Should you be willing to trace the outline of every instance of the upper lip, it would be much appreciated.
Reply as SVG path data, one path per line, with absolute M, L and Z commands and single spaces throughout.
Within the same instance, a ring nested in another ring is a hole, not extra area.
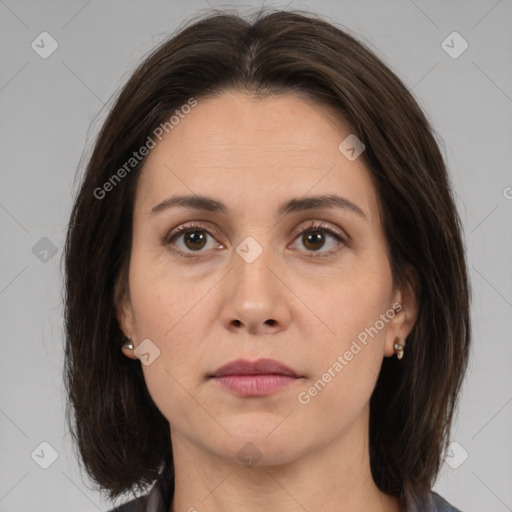
M 259 359 L 255 361 L 250 361 L 242 359 L 238 359 L 228 363 L 220 367 L 216 370 L 208 377 L 218 377 L 236 375 L 251 375 L 274 374 L 285 375 L 293 377 L 299 377 L 299 375 L 293 370 L 279 361 L 271 359 Z

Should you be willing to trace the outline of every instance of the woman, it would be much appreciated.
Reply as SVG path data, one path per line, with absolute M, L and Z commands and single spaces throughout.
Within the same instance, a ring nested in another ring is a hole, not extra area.
M 69 395 L 68 420 L 86 470 L 112 500 L 133 489 L 144 491 L 157 479 L 151 491 L 114 510 L 151 512 L 256 510 L 417 511 L 457 511 L 431 489 L 442 462 L 467 362 L 470 341 L 469 288 L 461 231 L 446 168 L 429 123 L 410 93 L 391 70 L 352 36 L 314 15 L 285 11 L 260 13 L 252 23 L 235 15 L 218 13 L 193 22 L 154 51 L 138 68 L 121 91 L 99 135 L 72 212 L 66 244 L 66 384 Z

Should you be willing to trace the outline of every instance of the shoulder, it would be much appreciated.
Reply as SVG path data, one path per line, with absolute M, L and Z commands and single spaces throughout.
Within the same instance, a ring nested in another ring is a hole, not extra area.
M 172 473 L 169 477 L 169 471 L 166 469 L 156 481 L 151 489 L 148 493 L 134 499 L 111 509 L 107 512 L 168 512 L 171 503 L 174 487 L 170 482 L 173 482 Z M 171 486 L 171 492 L 169 492 L 169 486 Z
M 116 507 L 109 510 L 108 512 L 146 512 L 148 501 L 148 495 L 145 495 L 138 498 L 133 499 L 126 503 L 119 505 Z
M 149 493 L 133 499 L 110 510 L 107 512 L 168 512 L 171 503 L 166 501 L 165 493 L 163 492 L 162 483 L 161 481 L 157 481 Z
M 435 492 L 432 492 L 432 496 L 433 502 L 435 505 L 435 512 L 461 512 L 461 511 L 453 506 L 445 500 L 445 499 Z

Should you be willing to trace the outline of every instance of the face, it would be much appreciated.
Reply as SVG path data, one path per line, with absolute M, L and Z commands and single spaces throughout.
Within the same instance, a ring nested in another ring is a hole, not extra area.
M 170 423 L 173 445 L 192 445 L 197 451 L 236 461 L 253 449 L 261 464 L 286 463 L 352 437 L 355 432 L 363 433 L 368 421 L 369 401 L 384 357 L 392 356 L 395 336 L 403 341 L 411 329 L 416 315 L 414 297 L 405 289 L 394 290 L 376 192 L 362 158 L 348 159 L 338 147 L 351 130 L 329 110 L 292 93 L 263 100 L 228 91 L 213 98 L 201 100 L 150 152 L 136 191 L 128 292 L 118 306 L 118 316 L 123 332 L 132 338 L 137 350 L 124 352 L 128 357 L 139 358 L 151 398 Z M 295 373 L 291 377 L 280 367 L 256 366 L 261 375 L 250 375 L 250 363 L 263 359 L 274 359 Z M 249 366 L 232 368 L 229 377 L 216 370 L 235 360 L 244 360 Z M 181 196 L 195 199 L 195 203 L 164 204 L 167 199 Z M 338 195 L 338 201 L 307 202 L 307 198 Z

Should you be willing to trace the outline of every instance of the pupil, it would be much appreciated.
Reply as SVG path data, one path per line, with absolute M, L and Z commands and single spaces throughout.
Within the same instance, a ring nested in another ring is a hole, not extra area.
M 189 249 L 199 249 L 204 247 L 206 238 L 203 232 L 199 231 L 190 231 L 185 234 L 185 243 Z
M 323 233 L 319 231 L 314 231 L 316 232 L 311 232 L 305 235 L 306 237 L 306 242 L 303 244 L 307 247 L 313 249 L 318 249 L 322 247 L 324 242 L 323 239 Z

